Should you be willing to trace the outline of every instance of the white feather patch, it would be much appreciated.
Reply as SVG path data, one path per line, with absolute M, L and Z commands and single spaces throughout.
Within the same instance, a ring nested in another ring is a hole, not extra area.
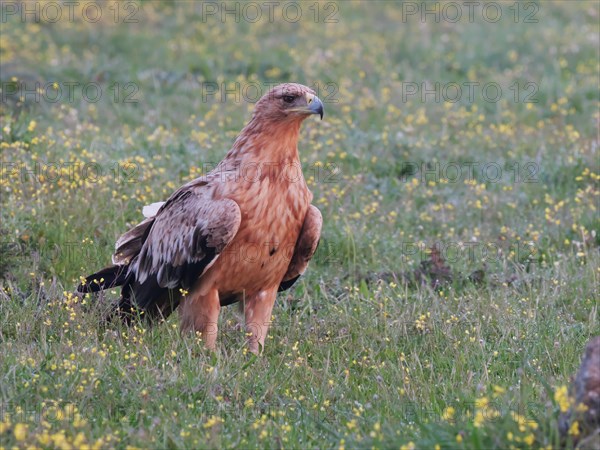
M 165 202 L 156 202 L 149 205 L 144 206 L 142 211 L 143 215 L 147 218 L 154 217 L 157 213 L 160 208 Z

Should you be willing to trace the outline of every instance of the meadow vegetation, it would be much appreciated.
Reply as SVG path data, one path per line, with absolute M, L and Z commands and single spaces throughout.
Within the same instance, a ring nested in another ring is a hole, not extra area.
M 103 13 L 98 21 L 84 1 L 56 22 L 47 2 L 35 2 L 46 17 L 22 16 L 21 3 L 3 1 L 0 46 L 2 101 L 0 115 L 1 192 L 0 265 L 0 448 L 388 448 L 557 448 L 560 444 L 556 419 L 573 401 L 566 387 L 577 368 L 586 342 L 600 331 L 598 308 L 600 267 L 598 225 L 599 180 L 598 145 L 599 5 L 595 2 L 500 2 L 502 17 L 477 9 L 471 21 L 465 5 L 456 24 L 453 11 L 423 17 L 397 2 L 300 2 L 301 18 L 279 6 L 253 23 L 255 13 L 248 9 L 222 17 L 205 8 L 210 2 L 145 2 L 99 3 Z M 157 327 L 106 325 L 100 320 L 117 290 L 100 299 L 73 297 L 79 278 L 109 263 L 116 237 L 141 219 L 142 206 L 166 199 L 177 187 L 209 170 L 221 159 L 250 115 L 254 97 L 270 85 L 288 80 L 314 86 L 325 103 L 325 120 L 306 120 L 299 145 L 304 172 L 325 221 L 321 245 L 307 273 L 293 289 L 279 296 L 265 350 L 258 358 L 247 353 L 235 306 L 222 311 L 217 353 L 205 352 L 197 335 L 180 336 L 176 314 Z M 570 447 L 579 432 L 575 423 L 565 444 Z

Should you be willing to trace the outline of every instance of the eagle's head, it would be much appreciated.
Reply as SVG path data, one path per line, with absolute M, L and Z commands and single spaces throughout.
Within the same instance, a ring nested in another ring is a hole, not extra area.
M 260 118 L 275 122 L 302 121 L 310 115 L 315 114 L 319 114 L 322 120 L 324 109 L 323 104 L 312 89 L 306 86 L 295 83 L 286 83 L 275 86 L 268 92 L 256 103 L 254 114 Z

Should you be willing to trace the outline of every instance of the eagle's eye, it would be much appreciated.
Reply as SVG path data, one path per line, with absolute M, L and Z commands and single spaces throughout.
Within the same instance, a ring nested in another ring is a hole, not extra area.
M 291 95 L 286 95 L 282 97 L 285 102 L 288 103 L 292 103 L 295 99 L 295 97 Z

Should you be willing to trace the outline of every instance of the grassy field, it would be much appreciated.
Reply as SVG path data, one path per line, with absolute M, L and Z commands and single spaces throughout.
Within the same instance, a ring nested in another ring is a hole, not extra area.
M 382 2 L 229 3 L 225 12 L 220 2 L 135 2 L 68 5 L 44 2 L 3 2 L 0 34 L 1 132 L 0 448 L 423 448 L 558 448 L 557 417 L 570 401 L 564 389 L 578 367 L 586 340 L 600 333 L 598 204 L 600 191 L 598 145 L 599 7 L 597 2 L 483 3 L 472 11 L 463 3 Z M 194 336 L 180 336 L 176 314 L 158 327 L 104 327 L 99 320 L 116 291 L 101 301 L 71 296 L 81 276 L 108 264 L 116 237 L 141 219 L 141 206 L 166 199 L 179 185 L 202 174 L 221 159 L 251 114 L 253 101 L 272 84 L 290 80 L 314 86 L 325 105 L 325 120 L 308 119 L 303 126 L 300 149 L 304 172 L 324 218 L 323 241 L 308 271 L 294 289 L 279 296 L 264 354 L 257 358 L 246 353 L 235 306 L 222 311 L 217 353 L 208 353 Z

